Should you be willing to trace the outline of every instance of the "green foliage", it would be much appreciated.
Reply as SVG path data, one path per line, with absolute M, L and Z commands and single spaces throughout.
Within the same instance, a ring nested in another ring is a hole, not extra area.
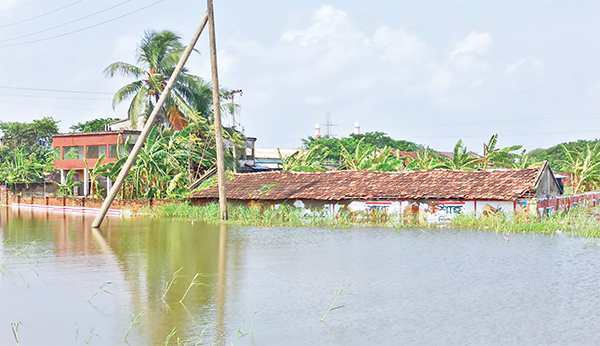
M 538 148 L 527 153 L 527 156 L 536 161 L 539 162 L 547 160 L 555 172 L 567 171 L 567 167 L 565 165 L 565 161 L 567 157 L 565 153 L 565 147 L 567 151 L 576 151 L 581 152 L 585 150 L 588 145 L 592 147 L 598 143 L 600 143 L 600 140 L 579 140 L 574 142 L 562 143 L 547 149 Z
M 463 141 L 459 140 L 456 144 L 453 151 L 453 157 L 451 158 L 442 157 L 443 162 L 440 167 L 453 170 L 472 170 L 479 160 L 477 157 L 474 157 L 467 152 L 467 148 L 463 145 Z
M 51 143 L 52 135 L 58 132 L 58 124 L 59 122 L 50 117 L 43 117 L 45 118 L 33 120 L 31 123 L 9 122 L 0 122 L 0 129 L 3 133 L 3 143 L 13 149 L 26 149 L 30 150 L 30 146 L 42 146 L 49 147 Z
M 600 142 L 596 142 L 593 146 L 588 143 L 585 145 L 584 149 L 580 150 L 576 148 L 569 149 L 563 145 L 565 160 L 558 160 L 558 163 L 561 164 L 565 171 L 573 173 L 574 177 L 573 186 L 573 193 L 577 194 L 580 192 L 590 191 L 596 188 L 600 185 Z
M 147 117 L 152 111 L 177 64 L 180 59 L 185 48 L 180 41 L 180 37 L 171 31 L 165 30 L 160 32 L 150 31 L 145 33 L 138 48 L 137 57 L 138 66 L 123 62 L 117 62 L 108 66 L 104 71 L 107 76 L 112 77 L 120 75 L 137 79 L 118 90 L 113 99 L 113 109 L 118 104 L 127 99 L 132 99 L 128 112 L 128 116 L 133 126 L 137 124 L 139 117 Z M 160 121 L 169 123 L 176 130 L 183 130 L 190 122 L 201 123 L 207 123 L 212 103 L 212 92 L 210 86 L 199 77 L 187 73 L 185 67 L 178 77 L 172 90 L 159 114 Z
M 519 155 L 513 152 L 522 148 L 522 145 L 515 145 L 503 148 L 496 148 L 497 142 L 498 134 L 494 134 L 490 139 L 487 144 L 484 145 L 484 157 L 480 161 L 483 170 L 485 170 L 491 166 L 500 167 L 511 167 L 515 165 L 515 160 Z
M 43 178 L 44 164 L 42 163 L 44 159 L 38 159 L 36 153 L 29 154 L 23 149 L 15 149 L 6 157 L 5 157 L 0 165 L 0 180 L 10 184 L 23 183 L 28 184 L 32 182 L 41 182 Z
M 198 221 L 219 224 L 247 225 L 263 227 L 322 227 L 345 228 L 356 226 L 368 227 L 421 228 L 429 228 L 448 227 L 448 224 L 435 224 L 423 223 L 416 220 L 411 215 L 398 217 L 391 215 L 384 211 L 354 212 L 344 209 L 340 210 L 334 217 L 328 216 L 309 216 L 302 209 L 284 204 L 275 209 L 265 205 L 261 207 L 255 206 L 247 207 L 242 205 L 232 204 L 228 205 L 229 219 L 225 221 L 220 220 L 219 204 L 215 202 L 200 206 L 194 206 L 187 203 L 168 204 L 160 206 L 152 211 L 154 216 L 191 221 Z M 451 220 L 450 226 L 457 229 L 498 232 L 499 233 L 515 232 L 536 233 L 553 233 L 560 231 L 574 236 L 600 238 L 600 223 L 596 216 L 600 211 L 599 207 L 594 208 L 575 208 L 566 213 L 558 212 L 553 213 L 547 218 L 539 219 L 534 215 L 529 215 L 509 217 L 501 213 L 488 216 L 475 217 L 471 214 L 462 214 Z M 320 215 L 319 211 L 315 210 L 312 215 Z
M 342 147 L 348 152 L 354 154 L 360 142 L 363 147 L 375 148 L 381 150 L 385 148 L 389 148 L 393 151 L 406 151 L 415 152 L 424 149 L 423 145 L 419 145 L 412 142 L 401 140 L 395 140 L 381 132 L 368 132 L 368 133 L 357 135 L 351 134 L 350 136 L 341 138 L 339 140 L 329 136 L 323 136 L 320 140 L 310 136 L 306 139 L 302 139 L 303 147 L 308 150 L 316 146 L 320 146 L 322 151 L 322 164 L 339 164 L 343 159 Z
M 76 172 L 75 170 L 71 170 L 67 173 L 65 181 L 63 184 L 57 184 L 59 188 L 59 189 L 56 194 L 61 197 L 66 197 L 73 196 L 74 194 L 74 188 L 78 186 L 84 185 L 80 182 L 78 182 L 74 181 L 74 175 Z
M 70 130 L 77 132 L 81 132 L 85 133 L 92 132 L 98 132 L 105 131 L 106 126 L 109 124 L 119 120 L 121 120 L 117 118 L 100 118 L 96 119 L 82 123 L 79 123 L 70 127 Z

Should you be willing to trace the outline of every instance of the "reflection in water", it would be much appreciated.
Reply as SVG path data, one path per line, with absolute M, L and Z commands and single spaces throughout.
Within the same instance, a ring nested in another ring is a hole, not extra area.
M 127 338 L 130 345 L 164 345 L 166 337 L 175 329 L 171 344 L 188 340 L 194 345 L 207 325 L 201 344 L 271 345 L 506 344 L 600 344 L 600 246 L 563 235 L 554 236 L 517 234 L 508 243 L 501 234 L 434 230 L 271 228 L 213 226 L 154 219 L 107 219 L 100 230 L 91 230 L 92 216 L 55 214 L 24 209 L 0 208 L 0 239 L 6 243 L 0 252 L 0 344 L 14 344 L 10 323 L 22 321 L 19 339 L 23 345 L 121 345 L 134 315 L 144 313 Z M 345 307 L 331 311 L 325 323 L 318 322 L 332 302 L 334 291 L 343 285 L 347 287 L 336 303 Z M 201 273 L 200 284 L 192 287 L 183 304 L 179 303 L 196 273 Z M 181 275 L 161 301 L 167 284 L 180 267 Z
M 218 342 L 219 345 L 224 345 L 226 337 L 225 322 L 225 309 L 226 277 L 226 252 L 227 248 L 226 244 L 227 240 L 227 227 L 221 224 L 219 232 L 218 270 L 217 295 L 217 320 L 216 327 Z

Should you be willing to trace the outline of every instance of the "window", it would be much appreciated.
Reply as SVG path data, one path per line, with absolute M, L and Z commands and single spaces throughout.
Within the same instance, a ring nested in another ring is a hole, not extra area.
M 83 159 L 84 155 L 83 154 L 84 150 L 83 152 L 84 147 L 78 146 L 80 147 L 65 147 L 63 148 L 64 160 L 72 160 Z
M 110 145 L 109 148 L 109 152 L 110 158 L 118 158 L 118 154 L 119 152 L 122 156 L 124 153 L 123 146 L 121 145 Z
M 89 159 L 97 159 L 101 156 L 104 155 L 106 158 L 106 147 L 104 146 L 88 146 L 87 149 L 87 156 L 85 156 Z

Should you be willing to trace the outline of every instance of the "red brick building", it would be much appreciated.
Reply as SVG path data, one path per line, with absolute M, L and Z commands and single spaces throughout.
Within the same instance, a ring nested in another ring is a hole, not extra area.
M 107 132 L 77 133 L 53 135 L 53 147 L 60 149 L 60 159 L 54 162 L 54 168 L 61 171 L 61 183 L 65 183 L 65 179 L 68 172 L 72 170 L 77 170 L 76 179 L 83 181 L 83 187 L 82 191 L 77 191 L 79 195 L 87 196 L 89 192 L 89 175 L 84 162 L 85 158 L 89 167 L 94 167 L 100 157 L 104 156 L 102 163 L 116 162 L 118 149 L 122 152 L 124 143 L 130 138 L 129 145 L 132 147 L 139 137 L 140 131 L 111 131 Z M 110 190 L 112 183 L 109 178 L 101 182 L 102 187 Z

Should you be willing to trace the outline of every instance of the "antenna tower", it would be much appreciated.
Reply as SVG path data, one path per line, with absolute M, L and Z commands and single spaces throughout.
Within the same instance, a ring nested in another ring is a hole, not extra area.
M 337 126 L 337 124 L 333 124 L 331 120 L 330 111 L 326 112 L 326 119 L 324 125 L 324 126 L 326 129 L 326 135 L 332 137 L 336 135 L 332 133 L 332 127 Z

